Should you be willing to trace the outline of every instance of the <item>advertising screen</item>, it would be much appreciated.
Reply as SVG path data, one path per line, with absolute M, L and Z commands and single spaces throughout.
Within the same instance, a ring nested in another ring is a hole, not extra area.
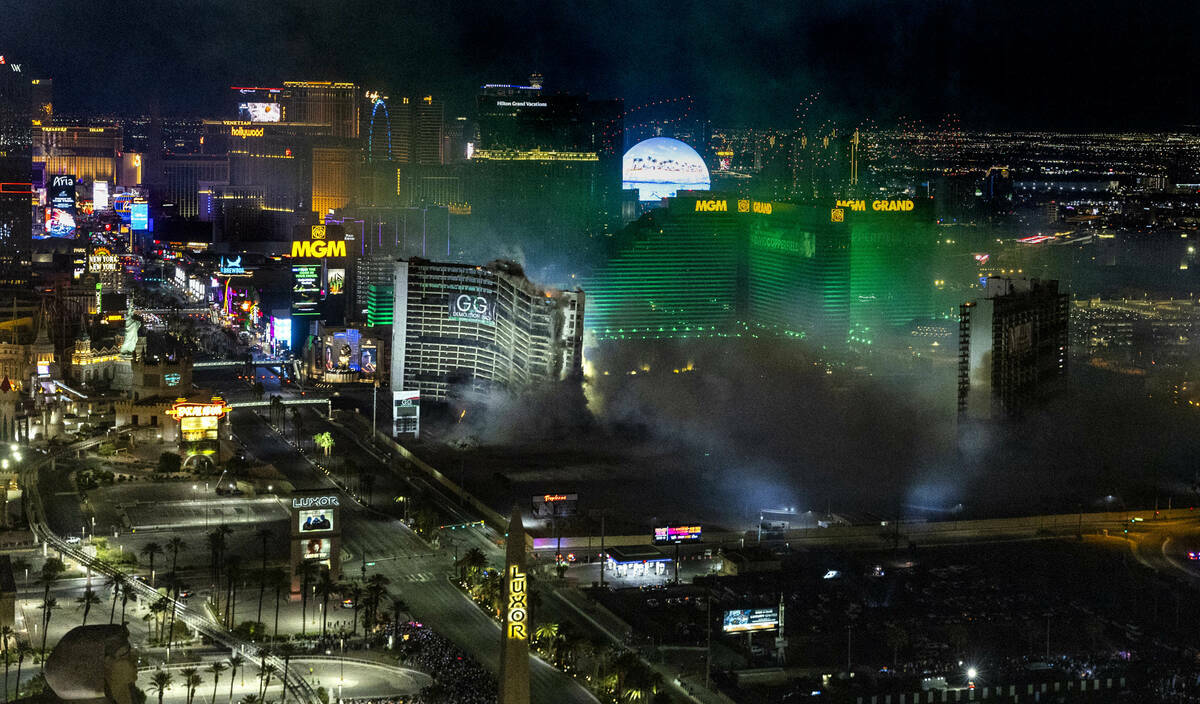
M 327 538 L 312 538 L 303 542 L 303 559 L 308 560 L 329 560 L 331 552 L 331 540 Z
M 100 211 L 109 209 L 109 190 L 107 181 L 95 181 L 93 184 L 93 211 Z
M 451 293 L 448 299 L 448 315 L 451 320 L 493 324 L 495 319 L 494 312 L 494 302 L 490 296 L 469 292 Z
M 374 347 L 367 347 L 365 346 L 361 348 L 361 371 L 368 374 L 374 374 L 377 369 L 377 349 Z
M 132 229 L 136 231 L 144 231 L 149 229 L 148 203 L 134 201 L 130 207 L 130 221 Z
M 281 122 L 281 112 L 279 103 L 263 102 L 248 102 L 239 104 L 239 120 L 254 122 Z
M 333 530 L 333 514 L 331 509 L 317 509 L 313 510 L 303 510 L 298 512 L 298 531 L 303 534 L 308 533 L 325 532 Z
M 328 286 L 327 293 L 330 295 L 339 295 L 344 293 L 346 270 L 343 268 L 330 268 L 328 271 Z
M 701 525 L 679 525 L 677 526 L 663 526 L 654 528 L 653 544 L 660 545 L 701 542 L 702 533 Z
M 722 628 L 723 632 L 730 633 L 773 630 L 778 628 L 779 622 L 777 607 L 735 610 L 725 611 Z
M 532 513 L 535 518 L 567 517 L 576 515 L 578 498 L 578 494 L 540 494 L 532 496 Z
M 47 204 L 45 216 L 45 233 L 36 238 L 40 239 L 53 238 L 74 238 L 76 233 L 76 208 L 75 177 L 71 175 L 56 175 L 50 177 L 47 189 Z
M 313 264 L 292 265 L 293 278 L 292 305 L 293 315 L 317 315 L 321 289 L 321 266 Z
M 420 390 L 393 391 L 393 411 L 394 435 L 409 434 L 416 434 L 419 430 L 420 404 Z

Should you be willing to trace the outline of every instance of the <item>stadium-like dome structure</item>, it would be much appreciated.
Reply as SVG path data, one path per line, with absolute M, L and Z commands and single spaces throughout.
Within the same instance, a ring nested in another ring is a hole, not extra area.
M 656 201 L 666 197 L 674 197 L 679 190 L 709 190 L 711 182 L 709 172 L 700 155 L 686 143 L 672 138 L 658 137 L 642 141 L 628 150 L 623 156 L 623 189 L 638 189 L 640 201 Z

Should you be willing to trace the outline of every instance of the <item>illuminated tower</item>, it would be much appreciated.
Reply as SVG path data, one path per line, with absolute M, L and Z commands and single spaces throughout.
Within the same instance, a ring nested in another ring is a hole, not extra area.
M 503 626 L 501 636 L 501 650 L 499 684 L 499 704 L 530 704 L 529 643 L 533 630 L 529 615 L 529 584 L 525 569 L 525 556 L 526 538 L 520 509 L 514 506 L 508 527 L 504 579 L 502 589 Z
M 32 176 L 31 81 L 22 71 L 22 64 L 7 61 L 0 55 L 0 286 L 20 285 L 28 281 L 32 232 Z

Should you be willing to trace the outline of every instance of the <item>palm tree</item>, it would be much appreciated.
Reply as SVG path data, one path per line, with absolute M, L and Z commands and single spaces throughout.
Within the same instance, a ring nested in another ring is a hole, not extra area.
M 150 687 L 151 691 L 157 693 L 158 699 L 158 703 L 162 704 L 164 694 L 166 690 L 170 685 L 173 679 L 172 675 L 169 672 L 159 669 L 151 676 Z
M 316 593 L 322 597 L 322 612 L 321 637 L 325 638 L 328 615 L 327 603 L 330 597 L 338 592 L 339 586 L 332 578 L 328 569 L 323 569 L 320 574 L 315 589 Z
M 162 615 L 166 609 L 166 600 L 165 597 L 157 600 L 150 604 L 148 608 L 149 612 L 145 618 L 149 621 L 153 621 L 153 634 L 152 639 L 161 641 L 161 631 Z
M 907 646 L 909 641 L 909 634 L 904 628 L 897 624 L 889 624 L 886 633 L 887 644 L 893 648 L 893 663 L 892 668 L 894 673 L 897 667 L 898 655 L 899 650 Z
M 459 562 L 460 576 L 460 581 L 466 581 L 469 575 L 473 581 L 477 574 L 487 567 L 487 559 L 485 554 L 477 547 L 472 547 L 464 553 Z
M 121 588 L 122 625 L 126 623 L 125 617 L 126 615 L 126 607 L 133 590 L 132 585 L 128 584 L 124 584 Z
M 342 590 L 343 595 L 347 598 L 351 599 L 353 606 L 353 618 L 351 636 L 355 635 L 358 621 L 358 616 L 364 591 L 360 585 L 352 583 L 345 586 Z
M 559 624 L 551 622 L 547 622 L 538 625 L 534 632 L 535 640 L 539 646 L 543 645 L 545 641 L 551 642 L 545 646 L 548 653 L 550 653 L 553 642 L 557 637 L 559 633 Z
M 3 655 L 5 666 L 5 678 L 4 699 L 7 703 L 8 697 L 9 671 L 10 666 L 9 657 L 9 641 L 13 638 L 14 632 L 12 627 L 6 625 L 0 628 L 0 635 L 3 639 Z
M 154 567 L 155 557 L 163 553 L 163 548 L 156 542 L 151 541 L 147 543 L 142 547 L 140 552 L 149 559 L 149 566 L 153 584 L 154 574 Z
M 41 572 L 41 579 L 44 584 L 44 599 L 49 597 L 49 591 L 52 583 L 59 578 L 66 568 L 64 564 L 60 559 L 54 558 L 49 558 L 44 563 Z
M 290 587 L 290 582 L 287 577 L 286 573 L 279 569 L 272 570 L 268 578 L 273 587 L 275 595 L 275 606 L 274 625 L 272 633 L 273 638 L 278 638 L 278 626 L 280 603 L 282 589 L 286 586 Z
M 236 587 L 237 579 L 240 574 L 241 558 L 236 552 L 228 556 L 225 561 L 226 575 L 226 606 L 225 611 L 227 627 L 232 629 L 235 625 L 236 613 Z
M 299 570 L 302 581 L 302 636 L 306 635 L 307 615 L 307 604 L 311 581 L 320 566 L 316 563 L 311 561 L 305 561 L 300 565 Z
M 214 675 L 214 687 L 212 700 L 209 704 L 215 704 L 215 699 L 220 675 L 226 668 L 225 662 L 215 661 L 209 665 L 208 671 Z
M 43 627 L 42 652 L 44 657 L 45 651 L 48 628 L 53 611 L 58 607 L 57 600 L 53 597 L 46 597 L 42 605 L 43 611 Z
M 378 606 L 382 598 L 386 592 L 386 588 L 390 583 L 390 579 L 382 574 L 377 573 L 370 576 L 367 580 L 367 600 L 369 607 L 369 613 L 364 615 L 364 630 L 367 630 L 367 624 L 373 624 L 377 619 Z
M 15 697 L 19 696 L 21 673 L 23 663 L 27 655 L 31 652 L 31 648 L 27 645 L 18 641 L 17 645 L 18 663 L 18 667 L 16 675 L 16 682 L 14 692 Z
M 234 680 L 236 679 L 238 670 L 243 666 L 245 659 L 239 654 L 234 654 L 229 658 L 229 663 L 231 671 L 230 682 L 230 688 L 228 704 L 232 704 L 232 699 L 234 687 Z
M 115 610 L 118 596 L 121 591 L 124 584 L 124 578 L 122 574 L 118 573 L 114 573 L 105 583 L 105 589 L 112 589 L 112 605 L 110 611 L 110 624 L 112 624 L 115 617 Z
M 171 571 L 176 574 L 177 571 L 177 562 L 179 552 L 187 547 L 185 542 L 179 536 L 172 536 L 167 542 L 167 550 L 172 554 L 172 564 Z
M 200 683 L 201 679 L 198 674 L 198 670 L 194 667 L 184 667 L 179 672 L 186 690 L 186 700 L 185 704 L 192 704 L 192 701 L 196 687 Z
M 256 531 L 256 536 L 261 540 L 261 568 L 259 576 L 260 589 L 256 622 L 261 622 L 261 616 L 262 606 L 267 578 L 267 549 L 268 541 L 272 538 L 274 533 L 269 529 L 264 527 Z
M 315 434 L 313 438 L 314 443 L 323 450 L 324 456 L 328 458 L 330 456 L 335 443 L 333 438 L 330 432 L 326 431 L 321 433 Z
M 288 677 L 290 665 L 290 660 L 295 653 L 295 646 L 290 643 L 285 642 L 279 646 L 278 653 L 283 657 L 284 663 L 282 676 L 283 678 L 282 700 L 286 702 L 288 687 Z
M 83 605 L 83 612 L 82 625 L 87 625 L 87 621 L 90 609 L 94 605 L 101 603 L 100 599 L 89 586 L 85 590 L 84 594 L 76 599 L 76 603 Z

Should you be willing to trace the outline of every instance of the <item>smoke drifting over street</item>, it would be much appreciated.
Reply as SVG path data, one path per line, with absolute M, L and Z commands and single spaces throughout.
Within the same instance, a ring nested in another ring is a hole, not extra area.
M 955 416 L 954 366 L 947 362 L 883 379 L 842 367 L 830 368 L 794 340 L 727 340 L 597 344 L 588 350 L 588 377 L 581 392 L 570 384 L 524 393 L 462 393 L 453 408 L 463 408 L 435 431 L 445 443 L 467 450 L 460 458 L 485 480 L 503 476 L 497 505 L 540 491 L 579 490 L 586 505 L 747 526 L 762 507 L 908 517 L 981 516 L 1154 503 L 1146 487 L 1154 478 L 1175 483 L 1175 502 L 1191 501 L 1193 480 L 1189 460 L 1200 447 L 1183 429 L 1195 421 L 1185 409 L 1165 407 L 1135 386 L 1095 382 L 1096 371 L 1078 369 L 1070 396 L 1039 414 L 1014 423 L 976 422 L 959 425 Z

